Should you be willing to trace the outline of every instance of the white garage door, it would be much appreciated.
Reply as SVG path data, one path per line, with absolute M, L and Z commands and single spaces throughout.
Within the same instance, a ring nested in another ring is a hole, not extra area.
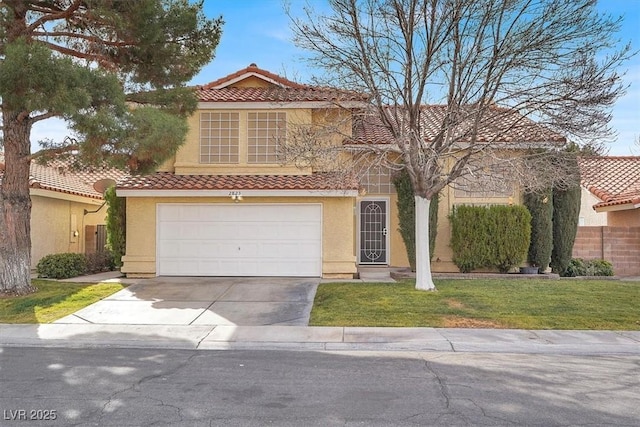
M 290 276 L 313 277 L 321 276 L 321 247 L 322 229 L 321 222 L 322 212 L 320 204 L 281 204 L 261 205 L 239 204 L 158 204 L 157 209 L 157 275 L 203 276 Z

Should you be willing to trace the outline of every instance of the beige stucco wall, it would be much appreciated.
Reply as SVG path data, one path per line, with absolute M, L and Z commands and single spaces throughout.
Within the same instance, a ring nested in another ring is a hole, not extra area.
M 291 124 L 312 123 L 312 109 L 286 109 L 214 110 L 200 109 L 188 119 L 189 130 L 184 145 L 177 151 L 173 168 L 166 162 L 160 170 L 175 170 L 175 174 L 198 174 L 211 175 L 215 174 L 228 175 L 271 174 L 306 174 L 311 173 L 311 168 L 301 169 L 295 166 L 284 166 L 280 164 L 253 164 L 247 163 L 247 128 L 246 121 L 248 112 L 287 112 L 287 122 Z M 232 164 L 200 164 L 200 114 L 213 111 L 235 112 L 239 114 L 239 162 Z
M 609 211 L 611 212 L 602 213 L 607 215 L 608 219 L 608 223 L 607 225 L 615 227 L 635 227 L 640 226 L 640 209 L 628 209 L 630 210 Z
M 245 197 L 244 203 L 292 204 L 297 203 L 321 203 L 323 215 L 322 246 L 322 271 L 323 277 L 329 278 L 352 277 L 356 271 L 354 247 L 351 239 L 346 237 L 354 234 L 355 223 L 352 197 L 332 197 L 328 198 L 310 197 Z M 127 200 L 127 247 L 126 254 L 123 258 L 124 264 L 121 271 L 129 277 L 143 277 L 156 276 L 156 203 L 230 203 L 229 198 L 213 197 L 200 197 L 196 198 L 182 197 L 174 197 L 142 198 L 130 197 Z
M 85 253 L 85 226 L 90 225 L 105 224 L 106 212 L 106 206 L 101 208 L 97 213 L 84 214 L 84 210 L 95 211 L 100 207 L 103 201 L 40 189 L 31 189 L 32 208 L 31 213 L 31 239 L 32 243 L 31 258 L 31 268 L 35 268 L 39 260 L 46 255 L 65 252 Z
M 579 217 L 579 226 L 607 226 L 607 213 L 603 212 L 598 213 L 593 208 L 594 205 L 602 201 L 585 188 L 581 187 L 581 201 Z

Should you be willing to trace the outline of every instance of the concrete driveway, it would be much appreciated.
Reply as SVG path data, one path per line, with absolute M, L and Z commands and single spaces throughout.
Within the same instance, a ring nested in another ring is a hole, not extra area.
M 151 279 L 145 279 L 104 299 L 59 320 L 54 323 L 130 324 L 135 325 L 230 325 L 247 326 L 286 325 L 307 326 L 319 278 L 224 278 L 202 277 L 158 277 Z

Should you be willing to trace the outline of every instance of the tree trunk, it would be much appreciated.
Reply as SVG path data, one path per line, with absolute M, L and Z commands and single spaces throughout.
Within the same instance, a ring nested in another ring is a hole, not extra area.
M 416 231 L 415 235 L 416 251 L 416 289 L 420 290 L 431 291 L 436 290 L 432 277 L 429 252 L 429 210 L 431 200 L 426 198 L 415 195 L 415 223 Z
M 3 127 L 5 166 L 4 176 L 0 188 L 0 293 L 4 293 L 21 295 L 36 291 L 31 285 L 30 276 L 31 251 L 30 228 L 31 202 L 29 192 L 30 158 L 30 131 L 31 125 L 27 114 L 13 111 L 9 111 L 5 108 L 3 112 Z

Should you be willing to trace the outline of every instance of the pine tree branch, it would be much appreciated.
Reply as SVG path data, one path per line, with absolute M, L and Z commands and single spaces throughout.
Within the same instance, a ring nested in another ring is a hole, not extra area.
M 30 116 L 30 121 L 34 123 L 40 121 L 45 120 L 52 117 L 54 117 L 58 114 L 52 112 L 48 112 L 42 114 L 31 117 Z
M 59 31 L 35 31 L 31 34 L 35 37 L 58 37 L 75 38 L 84 40 L 108 46 L 121 47 L 125 47 L 134 45 L 134 40 L 124 41 L 120 41 L 118 42 L 105 40 L 101 38 L 84 34 L 78 33 Z
M 57 13 L 49 13 L 41 17 L 37 20 L 27 27 L 26 32 L 29 33 L 33 32 L 35 29 L 47 22 L 62 19 L 66 19 L 70 17 L 85 3 L 84 0 L 75 0 L 66 10 L 62 10 Z M 30 8 L 30 10 L 43 13 L 43 11 L 36 8 Z

